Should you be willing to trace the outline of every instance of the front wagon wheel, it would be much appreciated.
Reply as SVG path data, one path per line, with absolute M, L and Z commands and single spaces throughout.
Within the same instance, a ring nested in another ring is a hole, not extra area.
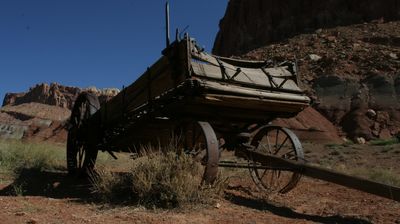
M 94 168 L 95 162 L 97 158 L 97 154 L 98 150 L 94 146 L 90 139 L 92 131 L 90 126 L 89 119 L 100 107 L 99 101 L 96 95 L 89 93 L 85 92 L 80 94 L 75 102 L 71 115 L 69 122 L 70 126 L 68 133 L 67 144 L 67 165 L 68 173 L 72 175 L 81 174 L 86 174 L 92 172 Z
M 304 162 L 304 156 L 302 146 L 296 135 L 289 129 L 277 126 L 265 126 L 257 131 L 250 144 L 254 147 L 254 151 L 261 153 L 274 155 L 289 160 L 293 160 L 299 162 Z M 301 174 L 295 171 L 274 169 L 250 168 L 250 173 L 253 180 L 259 189 L 269 193 L 277 192 L 283 194 L 287 193 L 295 187 L 301 178 Z M 249 158 L 249 162 L 253 167 L 262 165 Z

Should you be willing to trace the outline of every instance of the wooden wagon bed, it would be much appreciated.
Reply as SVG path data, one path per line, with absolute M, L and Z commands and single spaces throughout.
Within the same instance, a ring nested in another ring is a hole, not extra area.
M 167 117 L 173 119 L 185 116 L 205 117 L 209 120 L 216 120 L 225 119 L 234 122 L 241 120 L 257 122 L 262 121 L 269 121 L 278 117 L 290 117 L 294 116 L 308 106 L 310 100 L 298 86 L 296 67 L 291 63 L 284 63 L 280 65 L 276 65 L 266 62 L 236 60 L 213 56 L 206 53 L 199 48 L 193 39 L 186 37 L 185 39 L 175 42 L 169 47 L 163 51 L 163 56 L 132 84 L 124 89 L 98 111 L 102 123 L 107 126 L 112 126 L 123 121 L 127 116 L 145 111 L 150 112 L 152 108 L 157 108 L 156 116 Z
M 287 62 L 276 64 L 260 61 L 246 61 L 219 57 L 208 54 L 198 47 L 193 39 L 187 36 L 182 40 L 176 41 L 164 50 L 161 58 L 133 83 L 104 105 L 90 118 L 91 125 L 102 124 L 97 129 L 103 132 L 96 135 L 104 142 L 102 147 L 116 151 L 127 151 L 132 142 L 139 144 L 150 142 L 167 140 L 180 122 L 190 119 L 205 120 L 210 123 L 217 132 L 236 131 L 253 123 L 266 124 L 275 118 L 292 117 L 309 105 L 310 100 L 298 86 L 298 79 L 295 64 Z

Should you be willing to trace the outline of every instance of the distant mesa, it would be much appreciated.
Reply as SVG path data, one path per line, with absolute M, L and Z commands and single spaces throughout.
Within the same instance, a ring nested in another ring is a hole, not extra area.
M 119 93 L 119 89 L 113 88 L 98 89 L 95 87 L 81 88 L 75 87 L 65 86 L 55 83 L 51 83 L 50 85 L 46 83 L 42 83 L 30 88 L 28 92 L 20 93 L 7 93 L 3 101 L 2 106 L 12 105 L 13 106 L 32 102 L 39 103 L 56 106 L 64 108 L 71 109 L 76 98 L 82 91 L 88 91 L 96 94 L 99 98 L 101 102 L 105 102 L 114 96 Z
M 21 139 L 40 142 L 45 141 L 65 143 L 67 136 L 66 123 L 70 115 L 70 111 L 73 106 L 75 100 L 79 94 L 84 91 L 88 91 L 96 94 L 99 98 L 100 102 L 104 103 L 120 92 L 114 88 L 99 89 L 95 87 L 82 88 L 65 86 L 55 83 L 48 84 L 42 83 L 30 88 L 29 91 L 22 93 L 7 93 L 3 101 L 3 106 L 0 110 L 0 138 L 15 139 L 19 140 Z

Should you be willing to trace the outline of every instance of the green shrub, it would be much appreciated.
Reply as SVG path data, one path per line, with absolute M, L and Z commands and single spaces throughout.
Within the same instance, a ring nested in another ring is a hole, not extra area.
M 385 140 L 379 139 L 370 141 L 371 146 L 372 145 L 379 146 L 385 146 L 392 145 L 400 143 L 398 139 L 399 138 L 392 138 L 394 139 L 389 139 Z

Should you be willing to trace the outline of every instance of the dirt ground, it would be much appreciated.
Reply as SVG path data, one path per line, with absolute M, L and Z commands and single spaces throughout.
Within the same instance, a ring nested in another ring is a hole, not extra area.
M 247 175 L 239 178 L 233 178 L 227 189 L 223 198 L 219 199 L 215 205 L 202 208 L 179 210 L 150 210 L 143 208 L 99 204 L 92 199 L 86 183 L 77 183 L 75 179 L 68 178 L 65 172 L 43 172 L 26 170 L 15 180 L 8 182 L 3 182 L 0 186 L 0 223 L 4 224 L 13 223 L 400 223 L 400 203 L 383 198 L 318 180 L 303 177 L 299 185 L 292 191 L 284 195 L 274 195 L 266 196 L 256 191 Z M 400 145 L 373 146 L 347 145 L 327 145 L 304 143 L 306 157 L 311 163 L 318 164 L 347 172 L 351 169 L 367 169 L 371 168 L 392 170 L 396 175 L 400 175 Z M 10 191 L 23 184 L 22 196 L 11 196 Z

